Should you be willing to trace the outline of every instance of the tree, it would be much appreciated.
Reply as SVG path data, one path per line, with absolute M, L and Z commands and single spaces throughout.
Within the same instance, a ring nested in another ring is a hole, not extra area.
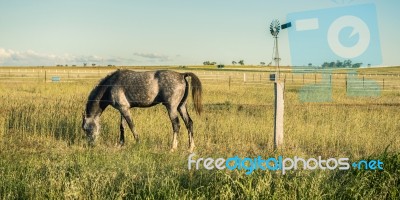
M 351 67 L 352 65 L 352 61 L 348 59 L 349 60 L 345 60 L 343 63 L 343 66 L 347 68 Z
M 335 62 L 330 62 L 329 65 L 330 68 L 334 68 L 336 64 Z
M 264 62 L 260 62 L 261 67 L 262 66 L 265 66 L 266 63 Z
M 329 63 L 328 62 L 324 62 L 322 65 L 322 68 L 328 68 L 329 67 Z
M 232 61 L 232 65 L 234 65 L 238 63 L 236 61 Z
M 308 66 L 311 67 L 312 67 L 312 63 L 309 63 Z
M 352 68 L 357 68 L 361 67 L 362 63 L 354 63 L 352 66 Z
M 83 63 L 84 67 L 88 66 L 87 65 L 87 63 Z
M 97 65 L 94 63 L 92 63 L 93 68 L 95 66 Z
M 339 68 L 343 67 L 343 62 L 342 62 L 339 60 L 337 60 L 336 63 L 336 67 Z
M 240 60 L 238 63 L 241 65 L 244 65 L 244 60 Z
M 217 63 L 215 62 L 206 61 L 202 63 L 204 64 L 202 65 L 214 65 Z

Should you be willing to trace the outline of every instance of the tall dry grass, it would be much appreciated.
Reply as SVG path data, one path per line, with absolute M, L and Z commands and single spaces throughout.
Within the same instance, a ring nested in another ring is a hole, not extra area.
M 367 159 L 380 159 L 385 162 L 384 171 L 351 170 L 347 171 L 302 170 L 292 171 L 285 175 L 275 172 L 257 170 L 247 177 L 242 170 L 228 171 L 208 170 L 187 171 L 188 143 L 186 130 L 181 119 L 181 132 L 179 136 L 179 150 L 175 153 L 168 153 L 172 138 L 172 128 L 165 109 L 162 105 L 144 109 L 134 107 L 131 112 L 139 134 L 142 140 L 140 144 L 135 143 L 132 135 L 128 131 L 126 147 L 116 148 L 119 131 L 119 114 L 113 108 L 108 108 L 101 117 L 101 136 L 94 148 L 87 148 L 84 134 L 81 128 L 81 115 L 88 94 L 97 80 L 82 80 L 68 83 L 45 83 L 40 81 L 27 83 L 0 83 L 0 199 L 55 198 L 99 199 L 142 198 L 157 199 L 164 198 L 201 199 L 218 198 L 319 199 L 353 198 L 382 199 L 394 199 L 400 197 L 400 160 L 399 113 L 400 92 L 394 89 L 383 91 L 381 97 L 348 97 L 343 86 L 333 86 L 333 103 L 304 103 L 300 101 L 298 92 L 302 84 L 287 82 L 285 96 L 285 141 L 282 149 L 273 152 L 273 84 L 256 84 L 232 83 L 230 88 L 227 81 L 203 80 L 203 91 L 204 113 L 200 116 L 196 115 L 190 101 L 188 110 L 194 122 L 195 153 L 200 157 L 228 157 L 236 155 L 243 157 L 301 156 L 305 158 L 321 156 L 325 158 L 336 157 L 347 157 L 352 160 Z

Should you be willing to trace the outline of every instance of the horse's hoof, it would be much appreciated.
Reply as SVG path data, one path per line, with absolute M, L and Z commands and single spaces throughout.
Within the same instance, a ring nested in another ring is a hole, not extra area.
M 195 146 L 191 147 L 188 149 L 189 153 L 193 153 L 194 151 L 194 147 Z

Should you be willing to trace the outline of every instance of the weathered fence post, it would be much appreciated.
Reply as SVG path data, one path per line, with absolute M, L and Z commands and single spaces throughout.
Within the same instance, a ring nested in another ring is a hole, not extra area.
M 229 90 L 231 86 L 231 76 L 229 76 Z
M 364 87 L 364 83 L 365 75 L 363 75 L 363 89 Z
M 314 77 L 315 75 L 315 79 L 314 83 L 316 84 L 316 82 L 317 76 L 315 72 Z
M 284 90 L 284 83 L 275 80 L 274 84 L 275 102 L 275 107 L 274 112 L 275 110 L 274 119 L 274 148 L 275 150 L 280 146 L 283 144 L 283 137 L 284 132 L 283 128 L 284 116 L 284 94 L 283 96 Z M 280 76 L 276 77 L 277 78 Z

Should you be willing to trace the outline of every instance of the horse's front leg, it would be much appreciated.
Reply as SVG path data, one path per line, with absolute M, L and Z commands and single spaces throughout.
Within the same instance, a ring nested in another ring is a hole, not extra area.
M 121 109 L 120 107 L 120 112 L 122 117 L 121 117 L 123 120 L 124 118 L 127 123 L 129 127 L 132 132 L 137 143 L 139 143 L 139 137 L 137 132 L 136 132 L 134 124 L 131 116 L 129 112 L 129 107 L 122 107 Z M 122 135 L 122 132 L 121 133 Z

